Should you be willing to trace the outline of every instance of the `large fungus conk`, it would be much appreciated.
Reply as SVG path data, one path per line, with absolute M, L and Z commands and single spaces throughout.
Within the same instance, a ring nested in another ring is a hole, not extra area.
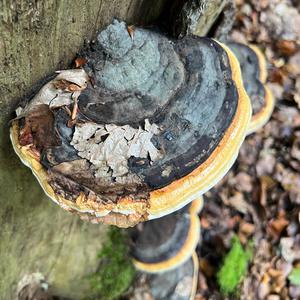
M 272 93 L 265 83 L 267 78 L 267 71 L 265 57 L 258 47 L 254 45 L 247 45 L 235 42 L 230 42 L 228 45 L 238 59 L 241 67 L 243 81 L 246 91 L 251 101 L 253 111 L 253 115 L 247 132 L 249 134 L 256 131 L 265 125 L 271 116 L 274 108 L 274 99 Z
M 72 211 L 93 222 L 102 222 L 123 227 L 131 226 L 145 220 L 161 217 L 179 209 L 196 199 L 219 181 L 230 168 L 235 160 L 247 129 L 251 115 L 251 105 L 243 86 L 238 61 L 227 47 L 211 39 L 189 36 L 176 40 L 171 40 L 159 33 L 140 28 L 128 32 L 126 23 L 115 21 L 97 36 L 97 40 L 85 54 L 86 64 L 83 69 L 61 71 L 57 77 L 47 83 L 26 106 L 17 110 L 18 118 L 12 123 L 11 138 L 15 150 L 25 164 L 30 167 L 48 196 L 66 210 Z
M 198 214 L 203 204 L 203 198 L 201 197 L 190 204 L 179 210 L 171 214 L 158 219 L 147 221 L 130 230 L 131 243 L 131 253 L 133 257 L 133 262 L 137 269 L 149 273 L 158 273 L 167 271 L 176 268 L 190 258 L 195 250 L 200 238 L 200 224 Z

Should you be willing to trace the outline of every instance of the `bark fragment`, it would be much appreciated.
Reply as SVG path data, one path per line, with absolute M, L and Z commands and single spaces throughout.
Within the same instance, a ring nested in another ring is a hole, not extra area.
M 78 152 L 79 156 L 88 160 L 95 166 L 96 170 L 95 177 L 105 177 L 110 176 L 118 178 L 127 174 L 128 172 L 128 160 L 130 157 L 143 158 L 148 158 L 149 156 L 151 162 L 155 161 L 162 157 L 161 151 L 157 150 L 151 141 L 152 136 L 159 133 L 158 127 L 154 124 L 150 124 L 146 118 L 145 123 L 145 130 L 140 127 L 136 129 L 128 125 L 118 126 L 113 124 L 101 125 L 94 123 L 85 123 L 76 125 L 74 134 L 71 143 Z

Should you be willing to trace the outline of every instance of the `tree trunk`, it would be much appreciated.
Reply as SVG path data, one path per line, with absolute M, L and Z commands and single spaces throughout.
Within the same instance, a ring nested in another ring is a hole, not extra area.
M 88 295 L 88 283 L 84 278 L 95 270 L 97 263 L 96 254 L 105 240 L 105 226 L 88 224 L 79 220 L 77 216 L 71 215 L 49 201 L 28 169 L 22 164 L 14 153 L 9 140 L 9 121 L 18 102 L 26 96 L 41 79 L 59 69 L 63 69 L 68 67 L 78 51 L 115 17 L 124 20 L 129 24 L 151 24 L 172 1 L 166 0 L 153 1 L 149 0 L 66 0 L 62 1 L 52 0 L 19 0 L 15 1 L 1 0 L 0 5 L 0 59 L 2 66 L 0 77 L 0 197 L 0 300 L 14 300 L 17 282 L 26 274 L 34 272 L 42 272 L 57 294 L 78 299 Z M 201 17 L 206 15 L 202 12 Z M 211 5 L 209 7 L 211 15 Z

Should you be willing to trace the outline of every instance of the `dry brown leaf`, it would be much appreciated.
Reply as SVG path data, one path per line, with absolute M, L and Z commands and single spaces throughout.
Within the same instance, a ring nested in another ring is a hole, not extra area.
M 253 188 L 252 185 L 252 180 L 251 176 L 244 172 L 239 172 L 235 177 L 236 185 L 235 185 L 238 190 L 243 192 L 243 191 L 247 192 L 251 192 Z
M 134 39 L 135 27 L 134 25 L 129 25 L 128 27 L 127 25 L 127 30 L 129 35 L 132 40 Z
M 208 220 L 206 219 L 208 218 L 202 217 L 200 218 L 201 228 L 202 228 L 206 229 L 210 227 L 210 224 Z
M 276 159 L 272 153 L 265 152 L 267 153 L 261 152 L 259 161 L 257 162 L 256 166 L 256 170 L 258 177 L 260 177 L 264 175 L 269 175 L 273 173 L 273 170 L 275 166 L 276 160 Z
M 211 265 L 207 259 L 203 258 L 199 260 L 199 267 L 202 272 L 207 276 L 205 277 L 212 277 L 215 272 L 214 268 Z
M 281 68 L 284 64 L 285 63 L 281 61 L 275 62 L 276 61 L 272 62 L 277 65 L 276 68 L 271 69 L 269 72 L 268 76 L 268 80 L 273 83 L 278 83 L 281 85 L 283 85 L 285 80 L 286 80 L 287 76 L 286 72 L 284 72 Z
M 279 217 L 275 219 L 273 219 L 271 220 L 268 225 L 269 233 L 271 233 L 275 238 L 279 237 L 283 230 L 287 227 L 289 223 L 287 219 L 284 217 Z
M 265 207 L 267 206 L 267 191 L 271 188 L 275 186 L 276 182 L 269 176 L 261 176 L 260 179 L 260 194 L 259 201 L 262 206 Z
M 258 287 L 258 296 L 260 300 L 265 299 L 265 298 L 269 293 L 271 288 L 270 287 L 270 278 L 268 274 L 266 272 L 263 276 L 261 281 Z
M 75 68 L 80 68 L 86 64 L 87 62 L 87 60 L 86 59 L 82 57 L 79 57 L 75 59 Z
M 288 65 L 293 67 L 287 70 L 294 76 L 300 75 L 300 49 L 297 53 L 290 57 L 288 61 Z
M 240 231 L 244 233 L 248 236 L 254 233 L 255 229 L 255 225 L 251 223 L 245 222 L 241 222 L 240 227 Z
M 289 56 L 290 56 L 296 53 L 297 49 L 297 46 L 295 41 L 287 40 L 279 40 L 276 44 L 277 49 L 283 54 Z
M 268 270 L 268 274 L 271 275 L 269 276 L 274 278 L 278 277 L 283 276 L 283 275 L 282 271 L 277 269 L 271 268 Z
M 233 207 L 240 212 L 244 214 L 246 214 L 248 210 L 248 203 L 246 202 L 243 194 L 239 192 L 235 192 L 234 196 L 230 197 L 226 199 L 223 199 L 224 203 Z
M 80 91 L 82 88 L 78 85 L 69 81 L 64 79 L 60 79 L 53 82 L 54 87 L 63 91 L 69 92 Z
M 48 105 L 44 104 L 40 104 L 35 106 L 25 117 L 25 126 L 21 129 L 19 139 L 21 145 L 27 145 L 26 143 L 32 141 L 32 143 L 40 153 L 44 149 L 51 146 L 60 146 L 60 140 L 55 130 L 54 125 L 54 116 Z

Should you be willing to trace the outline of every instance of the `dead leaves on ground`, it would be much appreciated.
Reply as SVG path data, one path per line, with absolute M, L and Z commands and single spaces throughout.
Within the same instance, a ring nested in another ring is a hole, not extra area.
M 255 43 L 265 52 L 268 62 L 268 83 L 277 101 L 275 110 L 269 123 L 262 129 L 248 137 L 241 148 L 237 163 L 224 179 L 212 190 L 207 194 L 204 208 L 201 214 L 202 242 L 199 255 L 217 271 L 222 262 L 221 258 L 229 248 L 228 242 L 233 234 L 237 234 L 243 245 L 252 239 L 255 247 L 255 254 L 248 273 L 240 287 L 239 299 L 271 300 L 288 299 L 300 299 L 300 287 L 289 280 L 289 274 L 299 265 L 300 259 L 300 114 L 300 36 L 299 32 L 300 24 L 297 28 L 289 26 L 290 22 L 299 22 L 300 14 L 288 0 L 280 1 L 276 0 L 250 1 L 239 0 L 237 20 L 231 37 L 237 41 Z M 216 287 L 214 274 L 207 276 L 204 270 L 199 276 L 198 298 L 202 300 L 224 298 Z M 293 21 L 287 19 L 296 16 Z M 291 14 L 285 15 L 288 10 Z M 275 22 L 277 26 L 271 26 Z

